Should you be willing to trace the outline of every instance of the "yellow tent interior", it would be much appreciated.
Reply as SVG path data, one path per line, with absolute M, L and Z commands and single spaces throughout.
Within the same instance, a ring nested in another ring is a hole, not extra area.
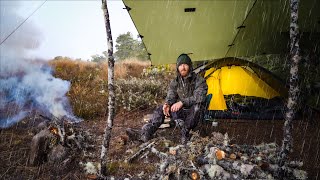
M 269 100 L 275 98 L 282 98 L 287 96 L 287 89 L 281 79 L 277 77 L 269 71 L 262 67 L 256 64 L 242 59 L 236 58 L 228 58 L 219 60 L 213 62 L 195 70 L 196 73 L 201 73 L 205 78 L 208 85 L 208 91 L 207 96 L 211 97 L 208 106 L 208 110 L 215 110 L 224 111 L 228 109 L 225 98 L 225 96 L 232 95 L 238 95 L 246 97 L 256 97 L 262 99 Z
M 213 95 L 207 110 L 226 110 L 227 108 L 226 103 L 224 99 L 224 95 L 239 94 L 243 96 L 250 96 L 261 97 L 266 99 L 270 99 L 281 95 L 278 92 L 261 79 L 254 73 L 250 67 L 246 66 L 240 66 L 230 65 L 232 66 L 222 67 L 220 69 L 212 68 L 206 71 L 205 75 L 208 86 L 208 93 Z

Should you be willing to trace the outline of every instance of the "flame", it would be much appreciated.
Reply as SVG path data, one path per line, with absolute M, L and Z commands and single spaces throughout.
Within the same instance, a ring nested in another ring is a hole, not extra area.
M 195 171 L 194 170 L 191 174 L 191 178 L 192 180 L 196 180 L 200 179 L 200 178 L 199 174 Z
M 52 134 L 57 135 L 58 133 L 58 128 L 53 127 L 49 127 L 51 128 L 49 129 Z

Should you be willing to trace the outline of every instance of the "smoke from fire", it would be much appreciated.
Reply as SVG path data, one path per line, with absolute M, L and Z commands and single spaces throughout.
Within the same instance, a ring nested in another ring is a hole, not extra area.
M 72 113 L 68 99 L 66 95 L 70 87 L 70 82 L 57 78 L 52 75 L 52 69 L 48 66 L 46 61 L 40 60 L 31 60 L 28 56 L 28 52 L 40 46 L 40 44 L 42 37 L 41 32 L 29 21 L 27 21 L 0 46 L 0 128 L 8 127 L 23 119 L 31 113 L 36 111 L 48 116 L 52 115 L 60 118 L 64 116 L 74 117 Z M 17 2 L 0 1 L 1 5 L 1 26 L 0 41 L 2 42 L 20 22 L 21 23 L 24 19 L 16 13 Z

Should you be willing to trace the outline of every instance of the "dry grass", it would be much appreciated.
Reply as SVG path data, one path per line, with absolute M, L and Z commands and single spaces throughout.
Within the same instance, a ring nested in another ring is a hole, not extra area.
M 60 58 L 49 61 L 49 64 L 54 68 L 54 76 L 71 82 L 71 88 L 67 95 L 68 95 L 73 111 L 76 116 L 86 119 L 91 119 L 98 116 L 104 116 L 107 110 L 108 92 L 108 66 L 107 62 L 103 63 L 98 63 L 81 61 L 77 61 L 67 58 Z M 144 69 L 150 68 L 151 63 L 148 61 L 140 61 L 136 59 L 128 59 L 115 63 L 115 81 L 117 88 L 120 93 L 118 93 L 116 99 L 121 99 L 122 102 L 118 103 L 118 110 L 122 108 L 128 109 L 122 103 L 128 104 L 133 108 L 138 106 L 137 103 L 144 102 L 148 105 L 159 99 L 159 95 L 164 94 L 161 92 L 153 92 L 155 87 L 159 91 L 163 91 L 166 89 L 159 87 L 166 84 L 148 80 L 149 77 L 143 76 Z M 127 103 L 124 97 L 131 98 L 131 101 Z M 140 94 L 141 96 L 136 96 L 132 97 L 133 94 L 136 95 Z M 139 87 L 140 88 L 131 89 L 134 87 Z M 124 86 L 130 84 L 130 86 Z M 135 97 L 141 97 L 139 98 L 133 98 Z M 131 84 L 136 83 L 138 84 Z
M 115 78 L 127 78 L 131 76 L 132 77 L 141 77 L 143 70 L 144 69 L 151 66 L 151 65 L 150 61 L 141 61 L 137 59 L 128 59 L 118 62 L 115 63 Z
M 85 77 L 87 75 L 91 76 L 96 75 L 97 80 L 107 80 L 108 72 L 107 74 L 108 66 L 107 62 L 102 63 L 98 63 L 82 61 L 78 61 L 72 60 L 68 58 L 63 58 L 65 59 L 53 60 L 48 63 L 53 66 L 55 70 L 55 74 L 60 78 L 72 81 L 76 79 Z M 143 69 L 147 68 L 151 66 L 151 61 L 141 61 L 137 59 L 132 58 L 117 62 L 115 62 L 115 79 L 124 79 L 130 77 L 141 77 Z M 73 77 L 70 78 L 71 74 Z

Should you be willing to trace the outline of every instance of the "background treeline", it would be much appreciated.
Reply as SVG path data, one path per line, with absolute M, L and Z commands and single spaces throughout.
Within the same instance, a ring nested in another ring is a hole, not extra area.
M 133 38 L 132 33 L 128 32 L 124 34 L 120 34 L 117 38 L 115 43 L 116 51 L 114 54 L 115 61 L 119 61 L 132 58 L 138 59 L 142 61 L 147 60 L 149 60 L 149 56 L 143 43 L 141 40 Z M 102 62 L 106 60 L 107 58 L 107 52 L 105 51 L 101 53 L 103 54 L 98 54 L 91 56 L 91 60 L 89 61 L 96 62 Z

